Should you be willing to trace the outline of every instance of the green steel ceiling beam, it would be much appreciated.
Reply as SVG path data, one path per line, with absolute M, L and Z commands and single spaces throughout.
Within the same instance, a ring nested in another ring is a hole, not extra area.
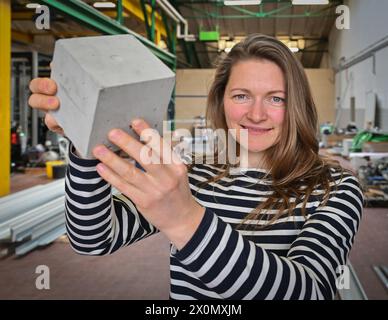
M 150 40 L 153 42 L 155 42 L 155 10 L 156 2 L 155 0 L 151 0 L 151 36 Z
M 335 4 L 319 9 L 320 10 L 308 11 L 307 10 L 302 14 L 279 14 L 279 12 L 283 11 L 292 7 L 292 5 L 288 4 L 276 9 L 267 12 L 263 10 L 262 5 L 259 12 L 255 12 L 233 6 L 230 7 L 246 14 L 242 15 L 223 15 L 216 12 L 211 12 L 197 8 L 195 6 L 183 4 L 182 7 L 185 7 L 200 15 L 196 16 L 185 16 L 186 19 L 235 19 L 270 18 L 304 18 L 309 17 L 313 18 L 326 17 L 334 17 L 338 15 L 334 14 L 324 14 L 324 11 L 327 11 L 335 6 Z
M 248 19 L 269 18 L 307 18 L 305 17 L 312 18 L 333 17 L 334 17 L 338 16 L 334 14 L 320 15 L 311 15 L 307 14 L 291 15 L 282 15 L 266 16 L 260 17 L 245 15 L 217 15 L 209 13 L 207 13 L 203 15 L 191 16 L 185 16 L 185 19 L 189 20 L 196 19 L 200 20 L 207 19 L 215 19 L 220 20 L 225 19 L 223 20 L 234 19 Z
M 290 3 L 283 5 L 279 8 L 272 10 L 268 12 L 264 12 L 263 8 L 263 4 L 261 4 L 261 11 L 258 13 L 259 17 L 263 15 L 265 15 L 272 16 L 288 9 L 290 9 L 294 6 Z
M 195 46 L 195 42 L 188 42 L 189 46 L 189 49 L 192 53 L 195 61 L 198 68 L 201 68 L 201 63 L 197 54 L 197 51 Z
M 210 4 L 220 6 L 225 6 L 224 4 L 224 0 L 175 0 L 175 1 L 177 5 L 186 4 Z M 262 4 L 273 3 L 279 4 L 280 3 L 291 3 L 291 0 L 263 0 L 262 3 Z M 330 0 L 330 4 L 331 3 L 343 4 L 343 0 Z
M 123 7 L 122 0 L 117 0 L 117 14 L 116 19 L 121 25 L 123 22 Z
M 151 30 L 150 25 L 148 20 L 148 16 L 144 0 L 140 0 L 140 5 L 143 13 L 145 26 L 146 27 L 146 31 L 148 39 L 151 39 Z
M 198 59 L 198 57 L 195 53 L 195 47 L 191 46 L 189 42 L 184 41 L 183 39 L 179 39 L 179 44 L 183 51 L 188 65 L 192 68 L 195 64 L 194 60 L 197 59 Z M 170 0 L 170 4 L 171 3 L 173 7 L 177 8 L 176 0 Z M 198 60 L 196 60 L 197 64 L 198 66 Z M 179 13 L 179 11 L 181 10 L 177 9 Z
M 251 16 L 257 17 L 257 12 L 254 12 L 250 10 L 245 9 L 239 6 L 229 6 L 229 8 Z
M 192 57 L 186 43 L 183 39 L 179 39 L 179 43 L 181 48 L 184 53 L 187 63 L 191 66 L 193 65 L 192 58 Z
M 167 36 L 167 45 L 171 53 L 176 54 L 175 39 L 175 35 L 171 34 L 171 32 L 167 17 L 164 11 L 161 12 L 161 13 L 164 26 L 166 30 Z M 175 25 L 175 22 L 174 23 Z
M 176 0 L 175 2 L 176 6 L 181 6 L 192 10 L 192 11 L 200 14 L 200 16 L 186 16 L 187 19 L 228 19 L 271 18 L 300 18 L 313 17 L 311 18 L 319 17 L 336 16 L 335 14 L 329 15 L 323 13 L 344 2 L 341 0 L 332 0 L 329 5 L 320 8 L 312 11 L 307 9 L 301 14 L 281 14 L 279 13 L 291 9 L 293 6 L 290 0 L 264 0 L 259 6 L 249 6 L 254 9 L 258 8 L 259 12 L 246 9 L 246 6 L 229 6 L 227 7 L 244 14 L 238 15 L 223 15 L 218 13 L 220 7 L 224 7 L 223 0 L 217 0 L 213 1 L 205 0 Z M 215 10 L 213 12 L 196 7 L 195 4 L 209 4 L 213 6 Z M 269 3 L 276 4 L 283 4 L 278 8 L 268 11 L 264 11 L 264 5 Z M 307 8 L 311 6 L 306 6 Z
M 90 28 L 102 33 L 110 35 L 121 34 L 130 34 L 134 36 L 152 51 L 154 54 L 171 68 L 175 71 L 176 65 L 176 56 L 159 48 L 152 42 L 122 25 L 118 22 L 108 17 L 94 8 L 80 0 L 38 0 L 37 2 L 47 5 L 59 12 Z

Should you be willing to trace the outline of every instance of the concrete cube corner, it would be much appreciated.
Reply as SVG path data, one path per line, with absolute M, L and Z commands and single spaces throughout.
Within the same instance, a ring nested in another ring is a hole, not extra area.
M 135 118 L 144 118 L 150 125 L 161 133 L 163 128 L 163 120 L 166 119 L 168 105 L 175 82 L 175 74 L 146 47 L 132 35 L 118 35 L 114 36 L 102 36 L 65 39 L 58 40 L 55 46 L 51 77 L 56 81 L 58 88 L 57 95 L 60 101 L 60 108 L 51 113 L 78 151 L 82 157 L 93 158 L 92 151 L 96 145 L 102 143 L 116 151 L 117 147 L 108 141 L 107 134 L 113 128 L 120 128 L 132 135 L 135 135 L 129 128 L 130 121 Z

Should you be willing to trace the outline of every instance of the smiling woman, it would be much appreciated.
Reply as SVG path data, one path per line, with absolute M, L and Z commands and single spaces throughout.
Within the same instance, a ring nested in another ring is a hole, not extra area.
M 208 100 L 208 122 L 215 129 L 235 129 L 237 143 L 247 150 L 249 167 L 238 172 L 239 164 L 194 164 L 187 166 L 173 153 L 174 161 L 167 163 L 163 161 L 165 154 L 151 143 L 143 143 L 120 130 L 112 130 L 108 138 L 140 164 L 144 172 L 101 145 L 94 149 L 95 160 L 80 158 L 72 146 L 66 182 L 66 225 L 71 245 L 77 253 L 92 255 L 107 255 L 157 232 L 163 232 L 171 242 L 170 262 L 172 299 L 332 299 L 336 292 L 336 280 L 345 265 L 361 219 L 363 204 L 363 195 L 356 178 L 337 164 L 321 157 L 318 152 L 316 112 L 303 68 L 285 45 L 273 38 L 261 35 L 253 35 L 234 47 L 218 67 Z M 53 109 L 60 103 L 54 103 L 55 85 L 52 80 L 34 79 L 31 83 L 31 106 L 42 110 Z M 132 122 L 132 129 L 140 136 L 149 127 L 145 121 L 137 119 Z M 145 149 L 161 159 L 160 164 L 145 163 L 140 155 Z M 169 150 L 170 146 L 161 137 L 154 137 L 164 149 Z M 247 144 L 241 138 L 242 129 L 248 131 Z M 115 187 L 122 193 L 112 197 L 111 186 Z M 57 123 L 47 122 L 51 129 L 58 130 Z
M 285 112 L 285 83 L 282 71 L 276 64 L 267 60 L 262 60 L 256 59 L 254 60 L 241 61 L 233 66 L 226 86 L 223 100 L 226 124 L 229 129 L 236 129 L 237 133 L 237 140 L 241 143 L 239 132 L 240 129 L 248 129 L 248 144 L 247 148 L 250 152 L 249 164 L 259 166 L 261 153 L 276 143 L 281 131 L 283 121 Z

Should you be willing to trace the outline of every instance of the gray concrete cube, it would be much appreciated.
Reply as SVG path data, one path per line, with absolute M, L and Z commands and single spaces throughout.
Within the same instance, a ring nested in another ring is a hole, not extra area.
M 51 76 L 56 81 L 58 88 L 57 95 L 60 101 L 60 108 L 52 113 L 57 122 L 64 130 L 66 135 L 72 142 L 82 157 L 93 158 L 92 148 L 101 142 L 113 150 L 119 149 L 108 141 L 107 134 L 112 128 L 121 128 L 132 135 L 137 136 L 129 128 L 130 121 L 135 118 L 141 117 L 162 134 L 163 122 L 166 118 L 168 105 L 175 82 L 175 74 L 145 46 L 132 35 L 118 35 L 116 36 L 107 36 L 87 37 L 58 40 L 55 45 Z

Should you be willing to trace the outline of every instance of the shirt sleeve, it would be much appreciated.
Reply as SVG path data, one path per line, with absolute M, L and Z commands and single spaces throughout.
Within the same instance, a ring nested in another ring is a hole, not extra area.
M 336 292 L 336 280 L 343 268 L 339 267 L 346 265 L 349 252 L 352 246 L 361 219 L 364 198 L 356 177 L 348 175 L 337 186 L 337 191 L 332 191 L 328 201 L 325 206 L 318 207 L 305 223 L 296 239 L 291 245 L 287 257 L 279 256 L 246 239 L 237 231 L 207 208 L 201 223 L 190 241 L 179 251 L 173 248 L 172 255 L 176 258 L 202 282 L 205 286 L 225 299 L 333 299 Z
M 72 248 L 78 253 L 88 255 L 101 255 L 110 254 L 122 247 L 128 245 L 158 232 L 158 230 L 143 217 L 131 200 L 122 194 L 112 195 L 112 190 L 111 185 L 101 178 L 96 170 L 96 167 L 99 161 L 95 159 L 81 159 L 75 155 L 73 146 L 71 144 L 69 155 L 69 163 L 66 175 L 65 187 L 66 199 L 65 203 L 66 223 L 67 234 Z

